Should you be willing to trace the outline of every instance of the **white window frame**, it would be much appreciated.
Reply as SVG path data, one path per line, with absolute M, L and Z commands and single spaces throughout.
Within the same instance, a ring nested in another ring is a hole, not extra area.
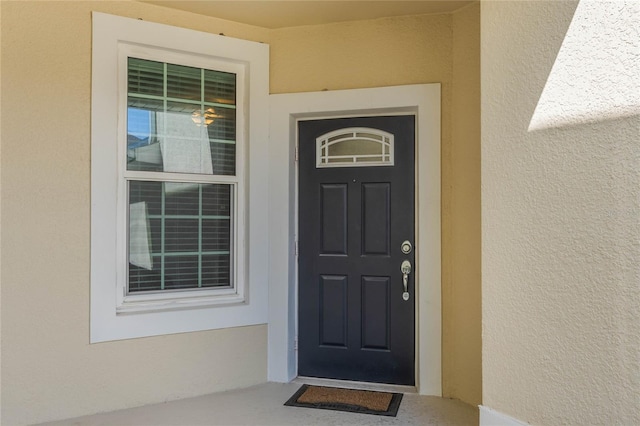
M 126 261 L 118 264 L 116 309 L 118 313 L 140 312 L 150 310 L 173 309 L 179 304 L 186 306 L 231 303 L 239 303 L 244 301 L 245 282 L 244 275 L 245 254 L 234 241 L 244 241 L 244 227 L 238 226 L 239 219 L 245 216 L 244 176 L 245 118 L 245 80 L 246 72 L 244 64 L 207 57 L 126 43 L 118 43 L 118 67 L 119 73 L 118 88 L 119 98 L 118 143 L 118 180 L 125 183 L 118 187 L 118 229 L 125 229 L 125 234 L 117 243 L 117 258 L 127 260 L 128 236 L 128 220 L 127 183 L 131 181 L 151 181 L 230 185 L 233 189 L 232 210 L 232 252 L 231 250 L 233 288 L 207 289 L 128 293 Z M 130 57 L 165 63 L 182 65 L 202 69 L 209 69 L 235 74 L 236 80 L 236 172 L 235 176 L 191 174 L 187 173 L 131 171 L 126 169 L 127 145 L 127 64 Z
M 91 208 L 91 342 L 103 341 L 267 323 L 268 258 L 267 219 L 257 212 L 267 210 L 267 195 L 268 165 L 258 160 L 268 156 L 268 45 L 132 19 L 93 12 L 93 16 Z M 237 75 L 236 176 L 230 176 L 126 171 L 127 57 L 132 57 L 233 73 Z M 127 294 L 127 220 L 128 210 L 127 189 L 128 179 L 143 180 L 162 180 L 162 175 L 170 175 L 170 180 L 176 182 L 229 184 L 233 186 L 232 264 L 233 288 L 186 290 Z M 257 213 L 251 216 L 246 208 L 249 202 Z

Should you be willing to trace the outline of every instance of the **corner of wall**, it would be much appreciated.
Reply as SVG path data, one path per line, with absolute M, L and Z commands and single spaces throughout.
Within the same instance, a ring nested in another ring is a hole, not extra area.
M 443 265 L 443 272 L 447 275 L 443 288 L 443 391 L 445 395 L 475 405 L 482 403 L 481 285 L 480 150 L 480 2 L 474 2 L 452 14 L 452 108 L 450 165 L 449 224 L 443 227 L 443 240 L 447 240 L 448 261 Z

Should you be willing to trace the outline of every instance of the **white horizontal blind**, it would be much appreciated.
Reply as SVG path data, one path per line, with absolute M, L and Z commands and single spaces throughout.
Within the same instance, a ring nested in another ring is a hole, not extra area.
M 214 174 L 219 175 L 235 175 L 236 137 L 236 75 L 232 73 L 208 70 L 134 58 L 128 58 L 128 159 L 127 170 Z M 213 121 L 206 125 L 208 119 Z
M 129 202 L 128 233 L 129 245 L 128 294 L 210 288 L 233 288 L 234 209 L 235 185 L 226 183 L 202 183 L 203 180 L 215 180 L 215 176 L 236 176 L 236 74 L 135 58 L 128 58 L 127 81 L 127 171 L 148 172 L 148 177 L 126 178 Z M 194 182 L 172 181 L 172 173 L 194 174 Z
M 231 185 L 209 184 L 198 184 L 131 180 L 129 184 L 130 207 L 130 217 L 129 292 L 168 290 L 194 288 L 229 287 L 231 282 L 230 270 L 231 260 L 232 196 Z

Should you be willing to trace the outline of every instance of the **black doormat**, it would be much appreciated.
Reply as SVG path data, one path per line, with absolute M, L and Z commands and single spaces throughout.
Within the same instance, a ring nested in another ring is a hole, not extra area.
M 399 393 L 380 392 L 339 388 L 306 385 L 302 385 L 298 390 L 284 405 L 289 406 L 323 409 L 396 417 L 403 395 Z

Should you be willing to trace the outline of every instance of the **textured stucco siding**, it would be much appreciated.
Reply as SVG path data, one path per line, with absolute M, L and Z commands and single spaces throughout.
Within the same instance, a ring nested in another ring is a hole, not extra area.
M 529 123 L 575 10 L 576 2 L 482 2 L 482 203 L 483 405 L 532 424 L 553 425 L 625 425 L 640 424 L 640 214 L 640 117 L 613 118 L 529 132 Z M 620 31 L 635 31 L 621 26 Z

